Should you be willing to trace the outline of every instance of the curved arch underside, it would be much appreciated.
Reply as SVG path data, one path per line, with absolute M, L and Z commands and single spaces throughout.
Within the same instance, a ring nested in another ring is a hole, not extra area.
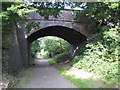
M 86 37 L 79 32 L 78 32 L 75 30 L 67 27 L 59 26 L 52 26 L 50 27 L 44 28 L 37 31 L 33 33 L 29 36 L 28 37 L 27 39 L 29 44 L 31 44 L 31 43 L 39 38 L 47 36 L 56 36 L 62 38 L 67 41 L 71 44 L 79 44 L 81 42 L 86 40 Z

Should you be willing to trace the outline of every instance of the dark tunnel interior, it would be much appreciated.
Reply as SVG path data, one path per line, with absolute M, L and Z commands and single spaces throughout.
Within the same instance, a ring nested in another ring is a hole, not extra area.
M 67 41 L 71 44 L 79 44 L 81 42 L 86 41 L 86 37 L 84 35 L 77 31 L 73 29 L 67 27 L 59 26 L 53 26 L 45 28 L 44 28 L 37 31 L 33 33 L 27 37 L 28 43 L 28 44 L 32 44 L 31 43 L 39 38 L 47 36 L 56 36 L 62 38 Z

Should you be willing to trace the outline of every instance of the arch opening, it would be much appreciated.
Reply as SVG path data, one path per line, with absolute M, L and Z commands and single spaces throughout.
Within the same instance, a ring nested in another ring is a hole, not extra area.
M 72 58 L 76 56 L 77 54 L 78 56 L 80 52 L 79 51 L 80 48 L 84 46 L 86 41 L 86 37 L 84 35 L 77 31 L 73 29 L 67 27 L 61 26 L 51 26 L 49 27 L 43 28 L 36 31 L 31 34 L 27 37 L 28 45 L 29 49 L 27 50 L 30 50 L 30 45 L 31 43 L 39 38 L 47 36 L 54 36 L 59 37 L 65 40 L 69 43 L 70 43 L 70 50 L 69 50 L 71 54 L 71 56 Z
M 31 43 L 30 48 L 30 62 L 38 60 L 43 58 L 47 59 L 48 58 L 54 58 L 56 56 L 60 56 L 59 58 L 63 59 L 59 61 L 70 59 L 69 60 L 71 59 L 70 51 L 69 53 L 70 47 L 70 43 L 63 39 L 55 36 L 44 36 L 46 37 L 42 37 L 38 39 Z
M 34 32 L 27 37 L 28 42 L 29 44 L 33 42 L 33 41 L 38 39 L 39 38 L 47 36 L 56 36 L 61 38 L 67 41 L 71 44 L 78 44 L 83 41 L 86 41 L 86 37 L 84 35 L 77 31 L 73 29 L 67 27 L 61 26 L 52 26 L 44 28 L 43 28 Z

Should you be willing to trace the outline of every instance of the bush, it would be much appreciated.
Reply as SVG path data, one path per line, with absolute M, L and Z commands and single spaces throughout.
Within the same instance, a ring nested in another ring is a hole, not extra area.
M 119 56 L 119 52 L 118 52 L 120 48 L 119 45 L 120 40 L 119 39 L 119 35 L 117 30 L 117 26 L 116 28 L 113 28 L 107 31 L 102 32 L 104 33 L 93 35 L 88 41 L 90 42 L 85 46 L 87 47 L 83 54 L 79 55 L 81 56 L 76 56 L 73 60 L 74 66 L 78 68 L 83 69 L 89 72 L 91 72 L 102 77 L 107 79 L 109 81 L 118 81 L 118 78 L 120 74 L 119 74 L 118 70 Z M 97 38 L 100 37 L 103 39 L 97 39 L 96 38 L 97 35 Z
M 71 59 L 71 56 L 69 52 L 65 52 L 60 54 L 59 54 L 54 57 L 53 60 L 58 63 L 64 61 L 69 60 L 67 59 Z
M 50 58 L 50 53 L 47 51 L 45 51 L 43 55 L 43 58 Z
M 49 64 L 53 64 L 57 63 L 53 60 L 48 61 Z
M 45 50 L 43 51 L 48 51 L 49 52 L 49 56 L 52 57 L 56 56 L 58 54 L 69 51 L 70 45 L 68 42 L 61 38 L 56 37 L 52 36 L 47 36 L 49 37 L 45 37 L 41 39 L 43 43 L 41 44 L 41 48 Z

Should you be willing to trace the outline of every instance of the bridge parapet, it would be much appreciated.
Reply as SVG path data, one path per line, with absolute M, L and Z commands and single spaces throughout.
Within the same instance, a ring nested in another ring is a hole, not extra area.
M 41 29 L 54 26 L 62 26 L 70 28 L 75 30 L 79 32 L 85 36 L 87 37 L 91 36 L 94 32 L 96 28 L 88 28 L 85 24 L 88 20 L 88 18 L 86 17 L 82 17 L 82 19 L 80 21 L 74 20 L 74 15 L 75 15 L 74 11 L 66 10 L 61 10 L 58 18 L 52 17 L 54 16 L 49 16 L 49 19 L 47 20 L 45 20 L 43 16 L 41 16 L 37 13 L 35 11 L 30 13 L 28 17 L 25 19 L 27 24 L 33 22 L 40 23 L 39 26 L 39 28 L 35 29 L 37 28 L 32 28 L 32 29 L 28 34 L 27 36 L 29 36 L 33 33 Z
M 74 11 L 66 10 L 61 10 L 58 17 L 56 18 L 52 16 L 49 16 L 48 20 L 52 20 L 50 19 L 55 20 L 67 20 L 71 21 L 74 20 L 74 16 L 73 18 L 74 14 L 75 16 Z M 39 19 L 44 20 L 44 17 L 39 15 L 40 14 L 35 11 L 32 12 L 30 12 L 28 17 L 25 19 Z

